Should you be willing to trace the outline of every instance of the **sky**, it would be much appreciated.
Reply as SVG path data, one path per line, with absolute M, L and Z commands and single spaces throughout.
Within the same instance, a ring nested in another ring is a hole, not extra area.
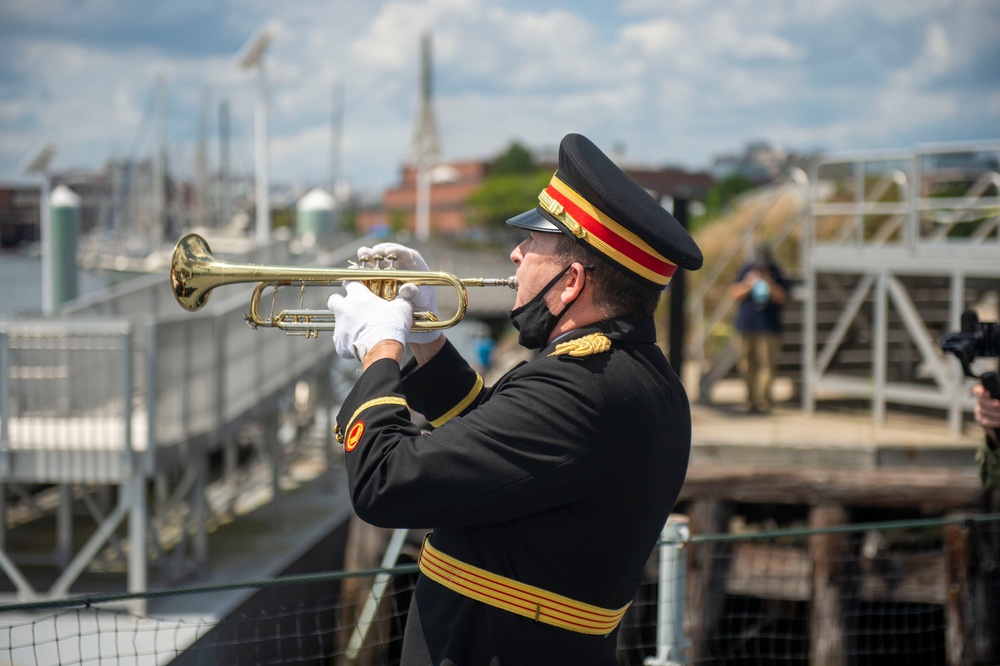
M 419 43 L 424 31 L 432 37 L 434 107 L 443 160 L 484 159 L 500 154 L 515 140 L 534 149 L 554 150 L 563 134 L 578 131 L 631 164 L 707 169 L 716 155 L 741 152 L 747 142 L 763 140 L 790 150 L 840 152 L 912 147 L 918 144 L 1000 138 L 1000 2 L 994 0 L 453 0 L 169 0 L 1 0 L 0 5 L 0 177 L 16 175 L 30 153 L 47 142 L 59 146 L 51 170 L 98 169 L 108 160 L 151 155 L 157 144 L 156 81 L 162 81 L 161 127 L 172 170 L 192 174 L 200 136 L 212 171 L 219 167 L 219 107 L 226 102 L 230 110 L 231 171 L 249 173 L 254 165 L 254 111 L 258 95 L 258 71 L 239 68 L 239 54 L 252 37 L 264 30 L 273 37 L 264 55 L 269 94 L 269 169 L 271 182 L 325 184 L 334 170 L 356 191 L 376 190 L 398 180 L 400 165 L 410 157 L 419 101 Z

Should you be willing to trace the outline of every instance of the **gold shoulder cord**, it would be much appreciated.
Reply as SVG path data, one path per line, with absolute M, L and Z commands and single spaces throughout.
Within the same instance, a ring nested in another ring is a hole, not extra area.
M 611 340 L 602 333 L 594 333 L 589 335 L 559 344 L 549 356 L 555 356 L 568 355 L 574 357 L 585 357 L 605 352 L 611 348 Z

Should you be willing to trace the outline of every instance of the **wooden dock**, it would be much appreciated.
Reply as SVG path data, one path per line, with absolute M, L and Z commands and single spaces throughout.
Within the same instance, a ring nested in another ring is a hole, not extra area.
M 803 411 L 791 398 L 788 387 L 777 386 L 778 397 L 785 397 L 771 414 L 749 414 L 741 409 L 743 390 L 738 381 L 730 380 L 717 389 L 712 405 L 692 403 L 693 445 L 691 464 L 681 499 L 812 505 L 826 503 L 889 508 L 911 508 L 931 514 L 982 506 L 983 496 L 974 454 L 982 443 L 982 430 L 969 423 L 961 434 L 951 433 L 946 415 L 928 415 L 890 410 L 883 424 L 876 423 L 870 410 L 842 405 L 834 401 L 820 402 L 812 415 Z
M 794 617 L 804 613 L 813 663 L 842 663 L 842 648 L 851 630 L 843 622 L 845 605 L 939 608 L 942 618 L 944 651 L 948 664 L 969 663 L 993 650 L 989 635 L 992 613 L 975 600 L 995 585 L 994 574 L 980 567 L 975 554 L 991 547 L 996 535 L 959 523 L 921 534 L 917 545 L 894 530 L 866 529 L 848 533 L 850 525 L 879 520 L 941 518 L 996 512 L 995 500 L 982 487 L 974 454 L 983 442 L 981 429 L 971 423 L 959 434 L 952 433 L 946 417 L 890 410 L 883 423 L 876 423 L 870 410 L 822 402 L 811 415 L 789 400 L 767 415 L 748 414 L 740 408 L 742 388 L 734 381 L 712 405 L 693 404 L 693 455 L 677 511 L 689 516 L 692 535 L 727 535 L 735 539 L 692 544 L 688 558 L 688 632 L 695 638 L 692 657 L 709 657 L 711 641 L 726 620 L 727 599 L 757 599 Z M 740 535 L 787 529 L 808 531 L 811 536 L 777 539 L 738 539 Z

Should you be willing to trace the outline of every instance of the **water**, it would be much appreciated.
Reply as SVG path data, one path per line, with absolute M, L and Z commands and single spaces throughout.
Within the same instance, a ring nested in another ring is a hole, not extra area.
M 41 258 L 10 253 L 0 253 L 0 319 L 10 319 L 25 316 L 39 316 L 42 311 L 42 271 Z M 110 285 L 110 279 L 105 275 L 80 271 L 78 275 L 78 291 L 80 296 L 99 291 Z

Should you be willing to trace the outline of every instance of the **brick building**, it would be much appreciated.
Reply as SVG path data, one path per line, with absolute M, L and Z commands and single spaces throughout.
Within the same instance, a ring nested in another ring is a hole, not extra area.
M 467 229 L 466 202 L 472 193 L 478 189 L 489 172 L 490 161 L 463 161 L 440 164 L 431 170 L 430 215 L 431 234 L 461 234 Z M 400 184 L 385 191 L 379 208 L 359 211 L 357 221 L 358 233 L 364 233 L 381 228 L 406 228 L 412 230 L 416 227 L 417 172 L 413 165 L 405 165 L 402 170 L 402 179 Z
M 467 200 L 480 186 L 489 173 L 492 161 L 480 160 L 443 163 L 432 169 L 430 199 L 430 230 L 432 235 L 460 235 L 467 231 Z M 380 206 L 358 211 L 356 228 L 360 234 L 380 229 L 416 229 L 417 170 L 411 165 L 405 165 L 402 170 L 400 184 L 384 191 Z M 682 198 L 704 202 L 709 188 L 714 182 L 712 175 L 706 172 L 692 172 L 677 168 L 626 167 L 622 169 L 659 201 L 671 198 Z M 541 168 L 555 171 L 556 163 L 542 163 Z

